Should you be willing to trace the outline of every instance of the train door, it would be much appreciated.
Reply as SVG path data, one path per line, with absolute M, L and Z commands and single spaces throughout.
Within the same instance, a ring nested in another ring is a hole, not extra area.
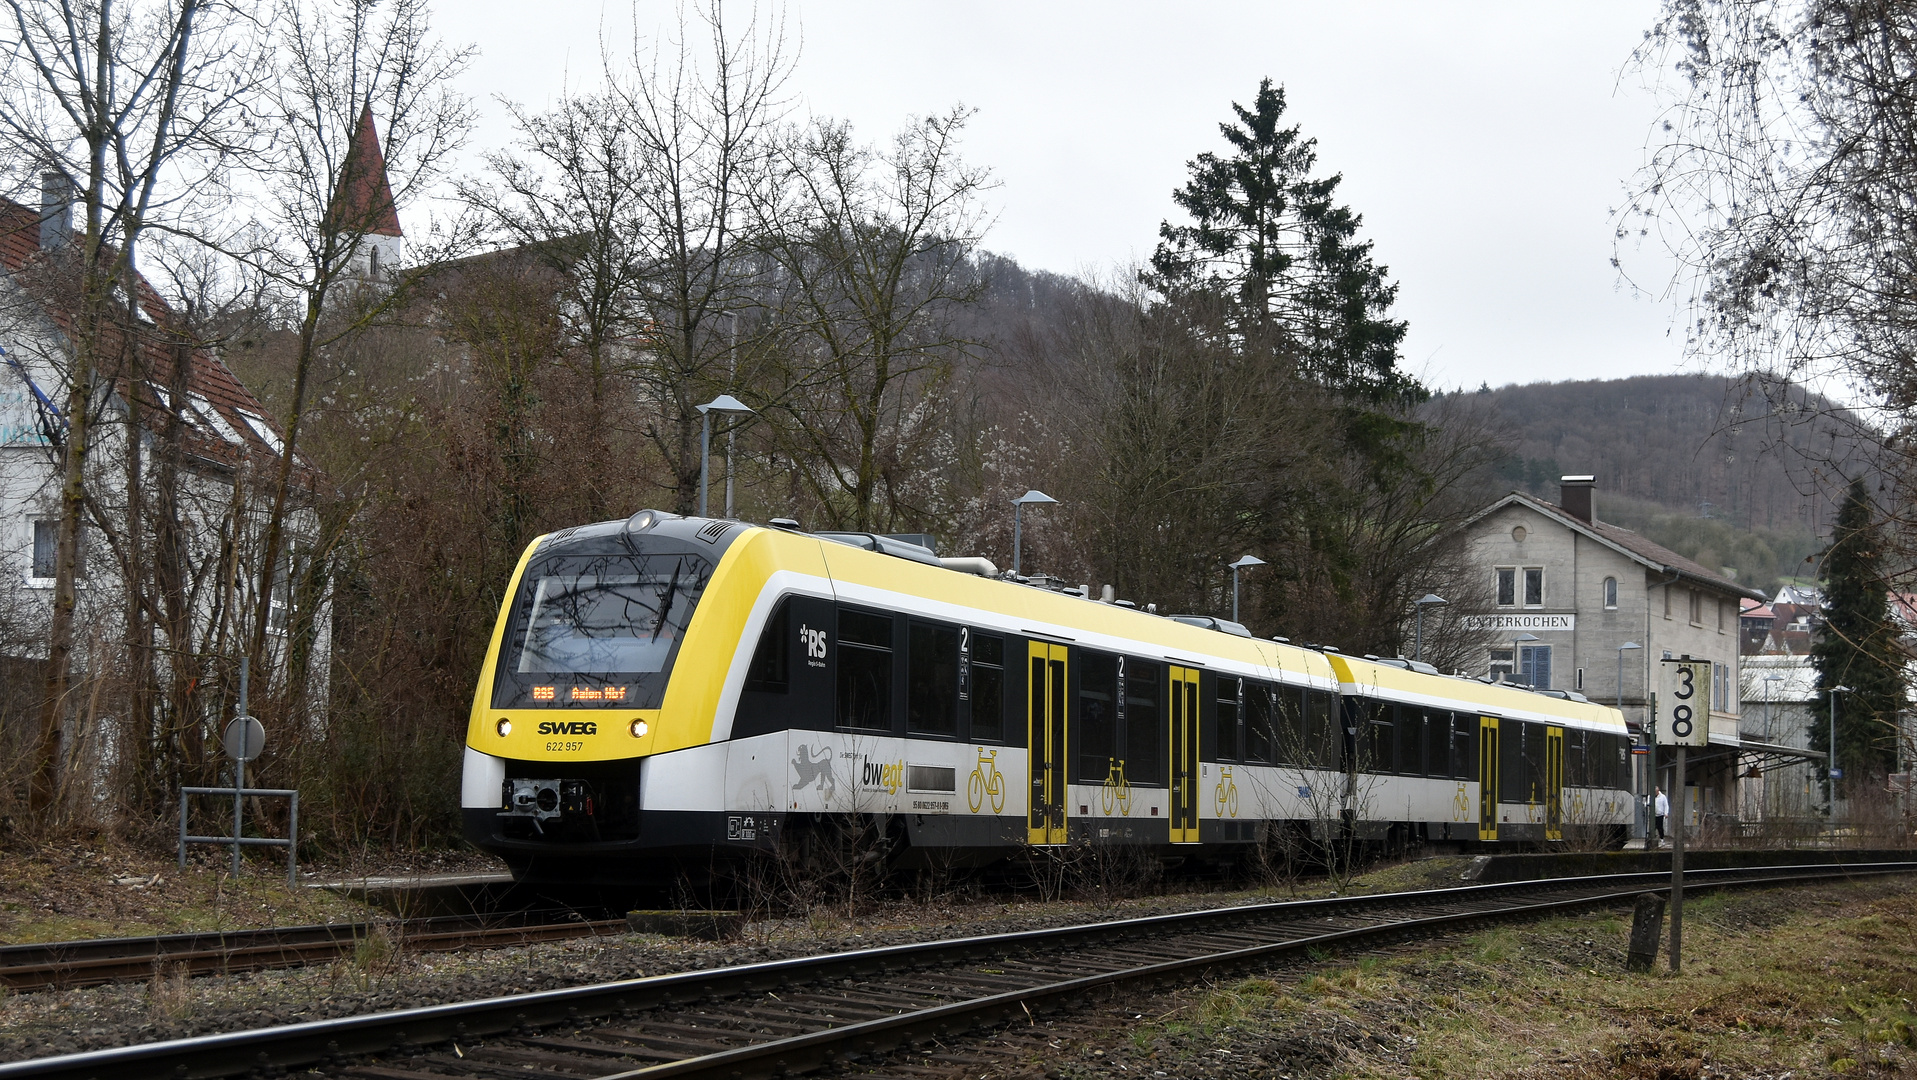
M 1499 727 L 1497 717 L 1480 717 L 1478 778 L 1480 787 L 1479 810 L 1479 841 L 1496 841 L 1498 823 Z
M 1172 843 L 1197 843 L 1200 839 L 1198 800 L 1200 711 L 1199 706 L 1200 673 L 1197 669 L 1170 666 L 1170 839 Z
M 1547 840 L 1558 841 L 1563 839 L 1562 826 L 1562 797 L 1564 757 L 1564 729 L 1560 727 L 1546 727 L 1545 732 L 1545 775 L 1544 779 L 1545 833 Z
M 1068 646 L 1032 640 L 1029 645 L 1028 769 L 1029 777 L 1028 842 L 1033 845 L 1066 844 L 1066 760 L 1066 682 Z

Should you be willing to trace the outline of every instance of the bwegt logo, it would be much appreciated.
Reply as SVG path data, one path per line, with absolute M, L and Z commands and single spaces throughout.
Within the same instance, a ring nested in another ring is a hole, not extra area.
M 539 723 L 537 731 L 541 735 L 596 735 L 597 731 L 596 721 L 544 721 Z

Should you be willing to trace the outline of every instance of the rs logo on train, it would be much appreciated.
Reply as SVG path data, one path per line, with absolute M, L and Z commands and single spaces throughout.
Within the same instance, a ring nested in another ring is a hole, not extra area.
M 596 721 L 541 721 L 536 731 L 541 735 L 596 735 L 597 731 Z

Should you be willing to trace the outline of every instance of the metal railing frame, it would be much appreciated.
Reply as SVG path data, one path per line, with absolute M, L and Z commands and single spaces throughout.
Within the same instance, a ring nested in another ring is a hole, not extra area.
M 299 793 L 296 789 L 272 789 L 220 787 L 181 787 L 180 803 L 178 861 L 181 868 L 186 866 L 186 846 L 191 843 L 215 844 L 233 847 L 236 863 L 240 848 L 246 846 L 269 847 L 283 847 L 287 849 L 287 879 L 289 888 L 297 886 L 297 840 Z M 189 797 L 195 795 L 217 795 L 231 797 L 238 803 L 248 796 L 285 797 L 290 799 L 288 837 L 279 839 L 239 835 L 242 822 L 236 814 L 234 836 L 210 836 L 188 835 Z

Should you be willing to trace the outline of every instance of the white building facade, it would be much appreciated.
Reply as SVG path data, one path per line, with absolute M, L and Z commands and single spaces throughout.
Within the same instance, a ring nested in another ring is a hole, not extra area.
M 1565 476 L 1558 505 L 1516 491 L 1485 508 L 1464 524 L 1470 562 L 1486 577 L 1494 601 L 1490 610 L 1471 616 L 1469 625 L 1496 636 L 1477 672 L 1545 689 L 1571 691 L 1620 708 L 1634 728 L 1642 730 L 1649 720 L 1661 659 L 1687 657 L 1711 662 L 1710 748 L 1691 752 L 1688 782 L 1699 795 L 1700 816 L 1737 813 L 1732 777 L 1741 740 L 1739 604 L 1744 597 L 1764 597 L 1629 530 L 1600 521 L 1594 513 L 1594 477 Z M 1648 777 L 1649 755 L 1640 755 L 1639 790 L 1655 785 L 1673 791 L 1668 761 L 1659 758 L 1659 780 Z
M 105 780 L 117 747 L 157 737 L 141 725 L 165 724 L 173 741 L 200 756 L 234 702 L 233 671 L 258 607 L 260 538 L 271 501 L 271 483 L 283 443 L 272 415 L 215 356 L 167 336 L 175 316 L 150 292 L 130 306 L 118 295 L 121 325 L 138 325 L 95 379 L 95 406 L 87 468 L 88 514 L 81 535 L 74 664 L 79 679 L 116 677 L 118 687 L 69 704 L 65 742 L 70 764 L 90 763 L 76 774 Z M 53 591 L 73 342 L 67 331 L 75 307 L 59 263 L 71 255 L 70 214 L 60 186 L 51 183 L 39 209 L 0 199 L 0 516 L 0 715 L 10 721 L 8 748 L 17 751 L 40 711 Z M 266 674 L 298 673 L 310 726 L 323 714 L 331 651 L 330 606 L 318 577 L 301 586 L 301 549 L 319 530 L 310 497 L 319 478 L 296 457 L 297 497 L 287 523 L 290 548 L 269 604 Z M 123 663 L 132 644 L 159 657 L 155 703 L 144 716 L 135 716 Z M 170 714 L 184 697 L 197 715 Z

